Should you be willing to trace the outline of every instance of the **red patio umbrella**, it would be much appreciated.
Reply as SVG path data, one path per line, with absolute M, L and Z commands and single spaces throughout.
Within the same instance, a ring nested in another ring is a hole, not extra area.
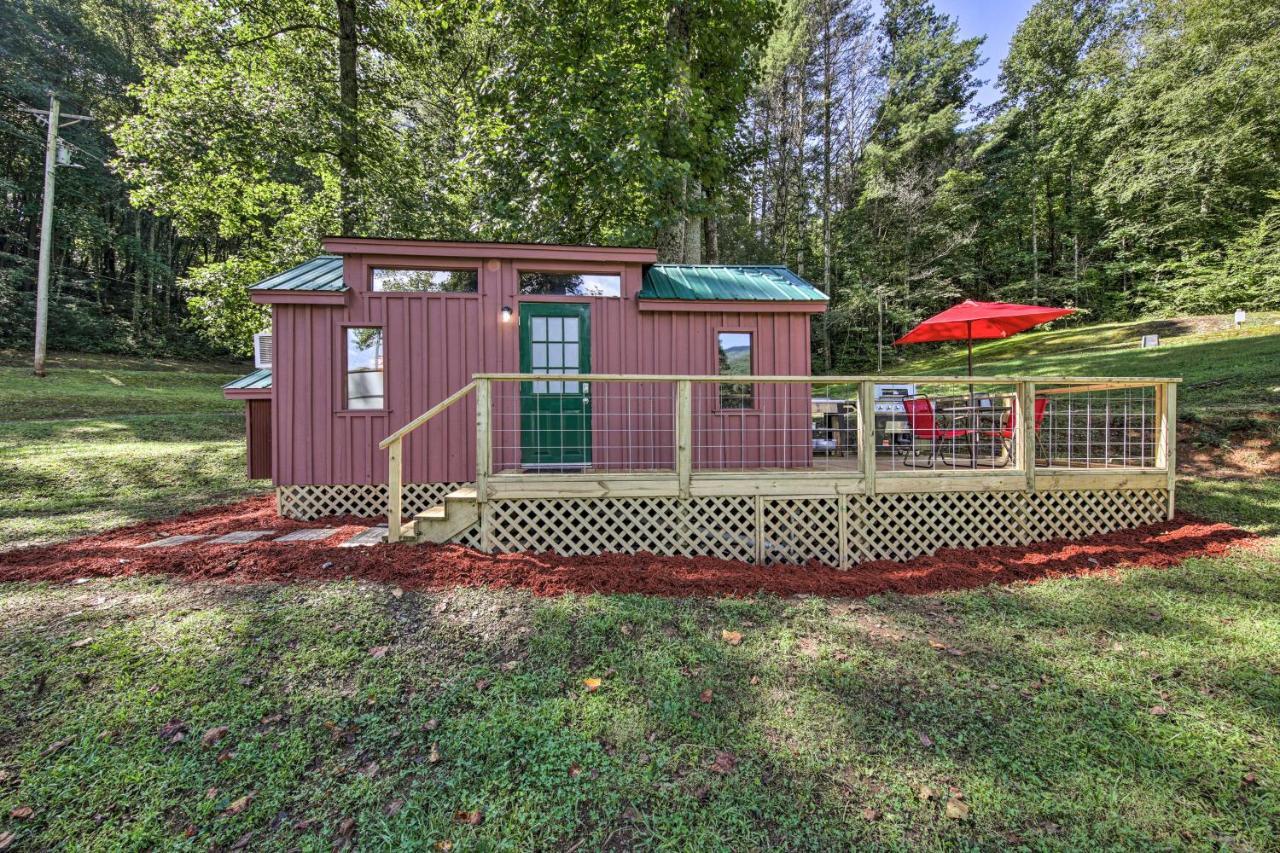
M 956 340 L 968 341 L 968 373 L 972 377 L 972 340 L 1004 338 L 1046 322 L 1074 313 L 1076 309 L 997 302 L 982 302 L 967 300 L 923 321 L 893 344 L 895 345 Z

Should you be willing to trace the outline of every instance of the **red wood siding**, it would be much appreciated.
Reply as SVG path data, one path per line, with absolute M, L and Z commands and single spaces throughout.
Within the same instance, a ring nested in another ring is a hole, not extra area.
M 636 302 L 643 268 L 639 262 L 606 260 L 569 261 L 449 256 L 422 255 L 346 255 L 344 267 L 347 284 L 353 290 L 345 306 L 274 304 L 273 422 L 275 433 L 272 461 L 276 484 L 385 483 L 387 455 L 375 445 L 385 436 L 468 382 L 473 373 L 519 371 L 519 322 L 500 322 L 501 308 L 546 299 L 591 303 L 592 372 L 692 374 L 715 373 L 715 334 L 718 329 L 752 330 L 756 371 L 763 374 L 808 375 L 810 314 L 721 312 L 695 313 L 639 312 Z M 713 467 L 754 459 L 796 465 L 809 458 L 810 446 L 805 432 L 808 422 L 807 390 L 790 396 L 784 416 L 767 417 L 771 389 L 759 388 L 757 412 L 724 414 L 714 412 L 714 385 L 695 395 L 695 425 L 695 465 Z M 593 411 L 594 459 L 599 463 L 671 467 L 672 385 L 609 390 L 596 383 Z M 474 480 L 474 398 L 457 405 L 410 436 L 405 444 L 406 482 L 446 482 Z M 381 326 L 384 331 L 386 412 L 344 412 L 345 326 Z M 383 266 L 473 267 L 479 270 L 479 294 L 370 293 L 370 267 Z M 517 278 L 522 270 L 616 273 L 623 277 L 622 298 L 520 297 Z M 495 463 L 501 466 L 518 460 L 517 387 L 495 386 Z M 788 425 L 789 447 L 780 434 L 770 438 L 757 427 L 765 422 Z M 634 404 L 640 390 L 647 390 L 648 407 L 624 409 L 622 396 L 629 393 Z M 626 424 L 650 430 L 624 432 Z
M 251 399 L 246 401 L 247 473 L 248 479 L 270 479 L 272 475 L 272 404 L 270 399 Z

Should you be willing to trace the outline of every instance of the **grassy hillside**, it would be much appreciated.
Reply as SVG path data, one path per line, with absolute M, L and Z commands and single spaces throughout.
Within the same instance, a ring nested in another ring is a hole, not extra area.
M 31 375 L 27 354 L 1 353 L 0 362 L 0 548 L 61 538 L 242 496 L 254 489 L 244 471 L 243 403 L 223 399 L 219 387 L 244 372 L 242 364 L 202 364 L 115 357 L 55 355 L 50 361 L 50 375 L 42 380 Z
M 1178 404 L 1182 415 L 1248 415 L 1280 412 L 1280 314 L 1264 314 L 1238 329 L 1231 327 L 1227 318 L 1189 318 L 1178 321 L 1154 321 L 1110 324 L 1022 334 L 1002 340 L 974 344 L 975 374 L 1001 374 L 1182 377 Z M 909 346 L 898 349 L 907 359 L 901 364 L 885 368 L 896 372 L 964 375 L 967 356 L 962 345 L 916 353 Z M 1160 333 L 1161 346 L 1143 350 L 1138 345 L 1143 334 Z

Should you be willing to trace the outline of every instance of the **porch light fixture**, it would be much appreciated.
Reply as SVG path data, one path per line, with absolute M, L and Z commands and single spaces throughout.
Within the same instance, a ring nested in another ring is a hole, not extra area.
M 511 321 L 513 314 L 512 308 L 509 306 L 503 306 L 501 310 L 501 319 L 503 323 L 507 323 Z

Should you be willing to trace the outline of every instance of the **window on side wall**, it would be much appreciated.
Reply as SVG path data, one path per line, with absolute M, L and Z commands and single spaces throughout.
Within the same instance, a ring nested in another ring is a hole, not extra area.
M 350 327 L 345 330 L 346 342 L 346 408 L 350 410 L 381 410 L 385 408 L 384 355 L 383 330 L 378 327 Z
M 372 290 L 376 292 L 474 293 L 478 292 L 478 275 L 476 269 L 430 269 L 377 267 L 372 269 Z
M 753 337 L 751 332 L 729 331 L 717 332 L 717 375 L 726 376 L 752 376 L 753 356 Z M 719 386 L 720 408 L 730 410 L 745 410 L 754 408 L 754 384 L 747 382 L 739 383 L 723 383 Z
M 617 297 L 621 296 L 621 276 L 613 274 L 595 274 L 527 272 L 520 274 L 520 294 L 528 295 Z

